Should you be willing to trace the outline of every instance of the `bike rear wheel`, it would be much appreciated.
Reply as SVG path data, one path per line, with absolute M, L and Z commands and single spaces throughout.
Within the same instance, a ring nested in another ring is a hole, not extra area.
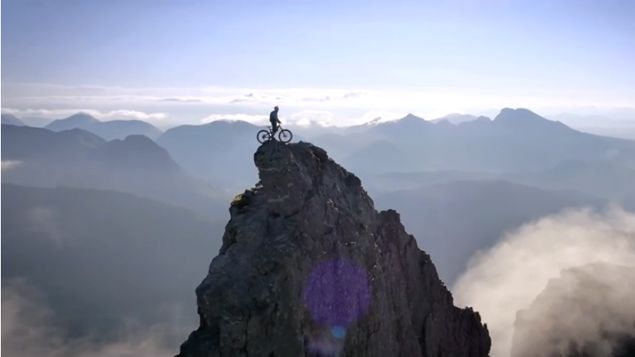
M 257 139 L 260 144 L 261 142 L 261 144 L 270 140 L 271 140 L 271 136 L 269 131 L 264 129 L 257 132 Z
M 286 129 L 282 129 L 278 134 L 278 140 L 284 143 L 287 143 L 291 141 L 293 136 L 291 132 L 292 131 L 290 131 Z

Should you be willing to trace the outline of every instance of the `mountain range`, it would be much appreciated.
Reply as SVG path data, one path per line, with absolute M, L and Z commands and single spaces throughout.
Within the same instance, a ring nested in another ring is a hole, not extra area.
M 432 123 L 412 115 L 396 121 L 345 129 L 339 138 L 348 142 L 348 146 L 332 144 L 339 137 L 330 137 L 328 142 L 337 151 L 347 147 L 348 154 L 343 157 L 346 164 L 361 173 L 387 173 L 383 165 L 371 164 L 370 160 L 379 163 L 404 164 L 398 171 L 407 172 L 430 170 L 456 170 L 486 172 L 533 171 L 546 170 L 564 161 L 607 162 L 631 166 L 635 165 L 635 142 L 583 133 L 570 128 L 562 123 L 548 120 L 526 109 L 511 109 L 505 108 L 493 120 L 483 117 L 456 125 L 444 121 Z
M 251 156 L 259 144 L 256 140 L 256 132 L 263 128 L 241 121 L 217 121 L 206 124 L 200 125 L 183 125 L 168 130 L 158 138 L 157 143 L 168 150 L 179 164 L 195 176 L 209 180 L 220 186 L 236 191 L 245 186 L 253 183 L 257 178 L 256 171 L 252 165 L 243 159 Z
M 204 182 L 193 178 L 177 165 L 167 151 L 145 136 L 131 135 L 122 140 L 118 139 L 107 141 L 89 132 L 79 129 L 56 132 L 41 128 L 2 125 L 2 154 L 3 168 L 2 177 L 3 183 L 12 183 L 40 187 L 56 187 L 60 186 L 117 190 L 155 199 L 203 212 L 219 214 L 216 200 L 219 196 L 219 190 Z
M 64 119 L 55 120 L 44 127 L 56 132 L 74 129 L 82 129 L 93 133 L 107 140 L 118 139 L 123 139 L 130 135 L 143 135 L 152 139 L 156 139 L 161 135 L 161 131 L 151 124 L 140 120 L 119 120 L 101 121 L 90 115 L 85 113 L 78 113 Z
M 23 126 L 26 124 L 19 119 L 15 116 L 11 114 L 6 113 L 2 113 L 1 116 L 1 124 L 5 124 L 19 126 Z

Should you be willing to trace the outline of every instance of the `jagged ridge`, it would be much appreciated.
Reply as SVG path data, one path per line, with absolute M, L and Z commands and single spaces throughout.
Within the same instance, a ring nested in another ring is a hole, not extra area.
M 263 144 L 253 156 L 261 178 L 259 184 L 236 198 L 230 206 L 231 218 L 227 225 L 220 254 L 212 260 L 207 276 L 196 290 L 201 325 L 181 347 L 180 356 L 452 356 L 487 356 L 490 345 L 488 330 L 481 323 L 478 313 L 454 307 L 452 296 L 440 280 L 429 256 L 418 248 L 415 239 L 405 231 L 396 212 L 392 210 L 377 212 L 358 178 L 329 159 L 325 151 L 308 143 L 285 145 L 274 141 Z

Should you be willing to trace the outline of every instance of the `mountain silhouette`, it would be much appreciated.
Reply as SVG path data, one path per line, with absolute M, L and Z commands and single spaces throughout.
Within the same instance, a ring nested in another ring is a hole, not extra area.
M 334 150 L 339 158 L 345 161 L 362 174 L 380 174 L 392 171 L 407 172 L 433 170 L 455 170 L 502 173 L 506 172 L 547 170 L 566 160 L 610 162 L 635 166 L 635 141 L 604 137 L 576 131 L 559 122 L 548 120 L 526 109 L 514 109 L 504 108 L 492 121 L 484 117 L 456 125 L 434 124 L 412 115 L 396 121 L 358 126 L 341 132 L 340 143 L 333 142 L 339 138 L 333 135 L 325 145 L 326 150 Z M 385 160 L 379 160 L 371 165 L 365 162 L 366 152 L 380 151 L 387 141 L 404 153 L 392 159 L 389 171 L 384 168 Z M 398 169 L 393 168 L 400 162 L 405 163 Z M 342 152 L 341 147 L 347 147 L 349 152 Z
M 23 161 L 27 160 L 38 161 L 43 161 L 50 160 L 61 163 L 65 161 L 70 161 L 84 159 L 94 150 L 107 142 L 96 135 L 86 131 L 78 129 L 74 129 L 57 133 L 51 131 L 46 129 L 31 127 L 21 127 L 9 125 L 2 125 L 2 160 L 18 160 Z
M 119 120 L 101 121 L 86 113 L 77 113 L 67 118 L 56 120 L 46 125 L 46 128 L 53 131 L 63 131 L 73 129 L 82 129 L 93 133 L 107 140 L 119 139 L 123 139 L 130 135 L 143 135 L 155 140 L 161 135 L 161 131 L 151 124 L 140 120 Z
M 95 150 L 92 156 L 96 160 L 101 160 L 108 163 L 113 167 L 123 170 L 135 170 L 142 166 L 144 170 L 156 171 L 162 173 L 173 173 L 177 172 L 181 169 L 172 159 L 169 153 L 150 139 L 142 135 L 131 135 L 123 139 L 116 139 L 105 143 Z
M 56 132 L 47 129 L 2 125 L 2 161 L 14 163 L 11 167 L 3 170 L 3 182 L 40 187 L 55 187 L 59 186 L 116 190 L 151 198 L 208 213 L 220 214 L 217 199 L 220 195 L 220 190 L 190 176 L 174 162 L 168 152 L 151 140 L 143 136 L 133 135 L 121 140 L 106 141 L 92 133 L 79 129 Z
M 11 114 L 6 113 L 2 113 L 1 116 L 1 124 L 4 124 L 18 126 L 23 126 L 26 124 L 19 119 L 13 115 Z
M 178 163 L 189 172 L 198 177 L 206 179 L 218 185 L 235 191 L 253 182 L 256 177 L 256 171 L 251 164 L 245 162 L 244 158 L 250 156 L 257 146 L 256 134 L 261 128 L 243 121 L 215 121 L 207 124 L 197 125 L 183 125 L 168 130 L 157 139 L 158 144 L 167 149 Z

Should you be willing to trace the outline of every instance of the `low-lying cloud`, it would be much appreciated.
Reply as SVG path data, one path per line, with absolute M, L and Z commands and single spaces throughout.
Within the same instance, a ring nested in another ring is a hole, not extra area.
M 512 351 L 512 357 L 573 356 L 626 357 L 635 355 L 635 272 L 635 268 L 603 263 L 595 263 L 565 270 L 558 278 L 550 280 L 545 290 L 541 292 L 528 309 L 519 312 L 516 319 Z
M 532 303 L 545 288 L 550 280 L 559 277 L 563 270 L 599 262 L 632 267 L 635 263 L 635 214 L 616 208 L 612 208 L 603 213 L 599 213 L 588 210 L 567 211 L 530 223 L 507 235 L 494 247 L 482 253 L 471 262 L 468 269 L 459 279 L 453 290 L 458 305 L 472 306 L 479 311 L 489 328 L 493 343 L 491 353 L 493 357 L 505 357 L 510 356 L 516 316 L 519 311 L 529 308 Z M 621 284 L 632 284 L 632 281 L 620 281 Z M 593 290 L 584 292 L 591 294 Z
M 140 326 L 132 324 L 116 340 L 102 341 L 97 338 L 84 337 L 80 338 L 71 338 L 66 328 L 57 323 L 59 318 L 47 305 L 41 293 L 23 280 L 14 280 L 10 282 L 3 282 L 2 291 L 2 354 L 7 356 L 38 357 L 44 356 L 53 357 L 78 357 L 82 356 L 105 357 L 150 356 L 171 356 L 175 354 L 178 348 L 174 341 L 177 334 L 181 340 L 185 338 L 184 331 L 169 324 L 165 324 L 149 326 Z

